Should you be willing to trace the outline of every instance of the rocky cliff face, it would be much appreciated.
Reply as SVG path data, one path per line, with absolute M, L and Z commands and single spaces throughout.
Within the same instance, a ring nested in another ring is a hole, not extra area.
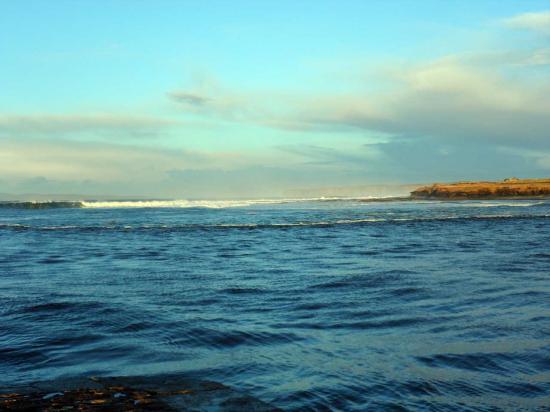
M 529 197 L 550 197 L 550 179 L 522 179 L 510 178 L 500 182 L 461 182 L 445 184 L 438 183 L 428 186 L 421 187 L 411 192 L 411 198 L 428 199 L 481 199 L 504 198 Z

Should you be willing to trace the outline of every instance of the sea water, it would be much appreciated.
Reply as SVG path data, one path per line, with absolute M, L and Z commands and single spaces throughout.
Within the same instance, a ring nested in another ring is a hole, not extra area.
M 171 201 L 52 203 L 43 205 L 4 203 L 0 209 L 0 387 L 67 376 L 94 375 L 143 375 L 175 372 L 222 382 L 288 410 L 534 410 L 549 407 L 550 385 L 550 201 L 366 202 L 351 198 L 271 201 Z

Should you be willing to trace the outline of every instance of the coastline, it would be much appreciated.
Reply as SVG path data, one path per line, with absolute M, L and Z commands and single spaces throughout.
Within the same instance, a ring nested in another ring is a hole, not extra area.
M 541 195 L 533 196 L 525 195 L 507 196 L 491 195 L 483 196 L 485 195 L 474 196 L 476 195 L 468 196 L 439 196 L 426 197 L 420 196 L 412 196 L 407 198 L 406 200 L 413 201 L 423 200 L 428 201 L 455 201 L 478 200 L 542 200 L 550 199 L 550 194 L 546 195 Z
M 488 181 L 466 182 L 444 183 L 435 183 L 431 185 L 417 188 L 410 193 L 411 198 L 417 200 L 494 200 L 541 199 L 550 197 L 550 178 L 538 179 L 524 179 L 510 178 L 502 181 Z
M 298 198 L 247 199 L 235 200 L 199 200 L 177 199 L 166 200 L 154 199 L 131 199 L 117 200 L 111 199 L 67 200 L 46 199 L 40 200 L 0 200 L 0 209 L 41 209 L 74 208 L 93 208 L 164 207 L 181 208 L 196 207 L 219 208 L 255 205 L 315 201 L 329 202 L 346 201 L 356 201 L 364 203 L 383 203 L 417 201 L 453 201 L 476 200 L 539 200 L 550 199 L 550 178 L 536 179 L 524 179 L 511 178 L 501 181 L 468 181 L 449 183 L 435 183 L 418 187 L 410 192 L 408 196 L 366 197 L 332 197 Z

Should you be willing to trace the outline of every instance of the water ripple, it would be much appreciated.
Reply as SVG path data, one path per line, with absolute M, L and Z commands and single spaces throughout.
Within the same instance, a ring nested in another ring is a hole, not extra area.
M 0 214 L 0 386 L 73 375 L 184 372 L 244 389 L 285 409 L 300 411 L 429 410 L 440 411 L 548 410 L 550 357 L 549 274 L 550 202 L 524 207 L 511 204 L 486 205 L 440 202 L 407 202 L 383 203 L 343 202 L 251 204 L 243 208 L 65 208 L 33 209 L 1 208 Z

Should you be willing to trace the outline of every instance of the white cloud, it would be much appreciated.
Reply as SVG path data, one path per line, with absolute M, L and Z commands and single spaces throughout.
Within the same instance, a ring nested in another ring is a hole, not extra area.
M 233 121 L 247 122 L 280 129 L 340 132 L 364 130 L 380 132 L 396 136 L 419 137 L 435 137 L 441 140 L 483 140 L 515 145 L 531 144 L 550 145 L 550 83 L 531 82 L 529 78 L 518 75 L 509 78 L 499 64 L 484 65 L 472 60 L 471 56 L 464 58 L 454 56 L 419 65 L 395 68 L 387 73 L 387 80 L 393 82 L 393 87 L 388 91 L 375 94 L 361 93 L 292 96 L 279 93 L 258 92 L 254 93 L 236 93 L 237 98 L 226 91 L 219 96 L 211 95 L 200 104 L 190 107 L 188 102 L 177 101 L 185 111 Z M 547 54 L 543 53 L 539 59 L 544 59 Z
M 546 11 L 532 12 L 520 14 L 504 20 L 503 22 L 507 27 L 517 29 L 523 29 L 537 32 L 545 34 L 550 34 L 550 10 Z
M 440 60 L 424 66 L 402 71 L 403 83 L 401 89 L 392 95 L 387 96 L 384 103 L 387 107 L 392 121 L 387 130 L 402 135 L 425 136 L 456 140 L 484 140 L 512 144 L 548 144 L 550 125 L 550 89 L 548 84 L 534 84 L 522 78 L 509 79 L 494 68 L 487 69 L 451 60 Z

